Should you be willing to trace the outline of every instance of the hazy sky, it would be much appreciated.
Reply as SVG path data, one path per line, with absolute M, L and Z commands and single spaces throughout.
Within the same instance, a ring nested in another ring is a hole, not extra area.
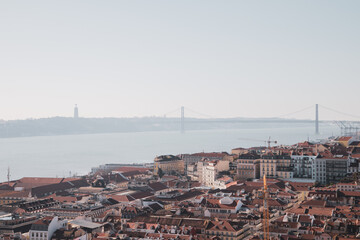
M 167 0 L 95 1 L 86 0 L 80 1 L 21 1 L 9 0 L 0 2 L 0 119 L 36 118 L 54 116 L 72 116 L 75 102 L 79 105 L 80 115 L 86 117 L 122 117 L 162 115 L 183 105 L 194 110 L 216 117 L 275 117 L 305 108 L 316 103 L 360 116 L 359 100 L 360 80 L 360 1 L 301 0 L 297 1 L 256 1 Z M 321 118 L 354 119 L 321 109 Z M 301 113 L 288 116 L 296 118 L 313 118 L 313 108 Z

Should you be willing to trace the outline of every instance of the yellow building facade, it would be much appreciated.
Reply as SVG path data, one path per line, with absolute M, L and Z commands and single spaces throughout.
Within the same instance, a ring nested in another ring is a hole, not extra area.
M 179 158 L 179 157 L 171 155 L 162 155 L 164 156 L 159 156 L 154 159 L 154 175 L 158 175 L 159 170 L 161 167 L 162 172 L 168 174 L 172 174 L 170 173 L 174 172 L 181 174 L 184 174 L 185 168 L 184 160 Z
M 260 178 L 263 178 L 264 174 L 266 177 L 275 178 L 282 178 L 286 179 L 293 178 L 293 169 L 290 157 L 274 156 L 271 157 L 260 159 Z

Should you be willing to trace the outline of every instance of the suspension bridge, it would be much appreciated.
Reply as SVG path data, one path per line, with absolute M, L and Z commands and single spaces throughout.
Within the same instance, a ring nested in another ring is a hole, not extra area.
M 306 119 L 296 119 L 298 122 L 302 121 L 306 122 L 313 121 L 314 125 L 314 130 L 315 134 L 319 134 L 320 130 L 319 123 L 322 122 L 333 123 L 337 125 L 341 131 L 341 135 L 344 136 L 357 135 L 360 131 L 360 116 L 348 113 L 341 111 L 325 106 L 319 104 L 315 104 L 301 109 L 284 114 L 272 117 L 262 118 L 257 118 L 257 122 L 259 119 L 263 119 L 268 122 L 287 123 L 287 120 L 295 120 L 287 118 L 297 114 L 310 111 L 313 111 L 314 117 L 312 120 Z M 167 117 L 168 115 L 179 114 L 180 126 L 180 132 L 184 133 L 186 129 L 186 124 L 194 122 L 199 123 L 235 123 L 254 122 L 256 118 L 223 118 L 211 116 L 211 115 L 202 113 L 185 106 L 181 106 L 180 108 L 177 108 L 164 114 L 164 117 Z M 320 120 L 320 111 L 326 111 L 339 116 L 355 119 L 356 120 Z M 185 110 L 188 114 L 185 118 Z M 196 120 L 192 116 L 197 116 Z

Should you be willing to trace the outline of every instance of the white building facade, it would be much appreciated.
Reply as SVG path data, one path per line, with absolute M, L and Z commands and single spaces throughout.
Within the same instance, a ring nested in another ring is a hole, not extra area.
M 55 231 L 63 227 L 66 227 L 67 222 L 66 220 L 60 221 L 59 220 L 57 216 L 53 217 L 47 217 L 40 219 L 34 223 L 33 223 L 29 232 L 29 236 L 30 240 L 50 240 Z

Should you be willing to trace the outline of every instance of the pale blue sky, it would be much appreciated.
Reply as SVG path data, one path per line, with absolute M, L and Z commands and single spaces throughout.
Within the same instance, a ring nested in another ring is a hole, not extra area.
M 359 100 L 360 50 L 360 1 L 312 1 L 271 1 L 267 0 L 231 1 L 192 0 L 164 1 L 89 1 L 19 1 L 9 0 L 0 2 L 0 119 L 36 118 L 54 116 L 71 116 L 75 102 L 79 105 L 81 117 L 123 117 L 161 115 L 182 105 L 215 117 L 273 117 L 292 112 L 317 103 L 360 116 Z M 331 114 L 323 109 L 321 118 L 352 119 L 345 116 Z M 312 119 L 314 111 L 310 110 L 291 117 Z

